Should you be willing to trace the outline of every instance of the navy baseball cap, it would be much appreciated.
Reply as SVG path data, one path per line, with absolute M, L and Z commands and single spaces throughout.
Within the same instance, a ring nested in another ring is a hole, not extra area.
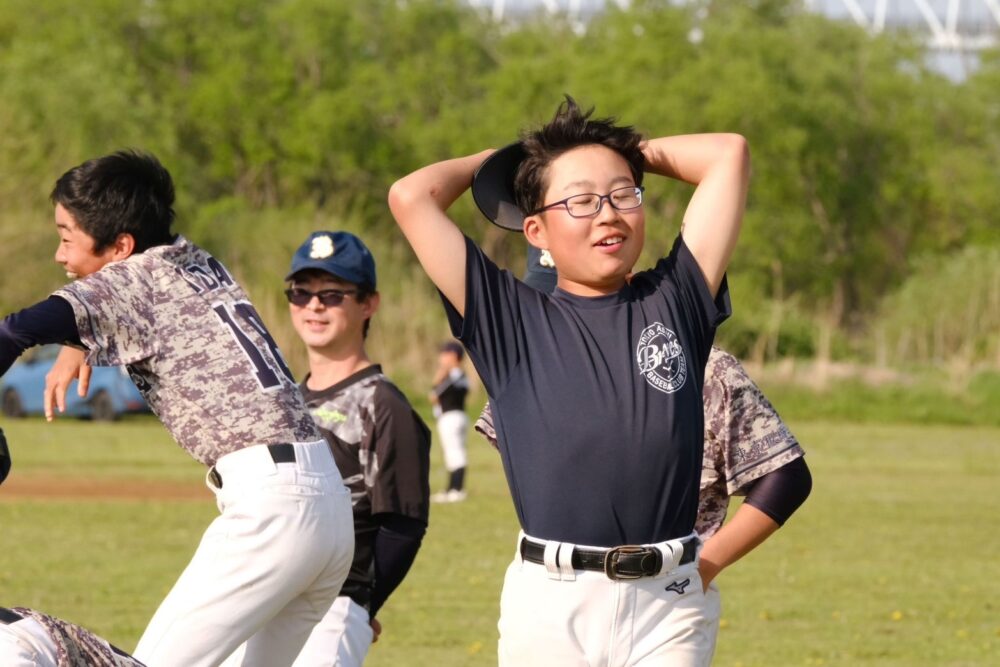
M 0 484 L 2 484 L 6 478 L 11 468 L 11 459 L 5 436 L 2 429 L 0 429 Z
M 309 269 L 324 271 L 350 283 L 367 286 L 374 290 L 376 286 L 376 272 L 374 259 L 370 251 L 358 237 L 348 232 L 340 231 L 319 231 L 311 234 L 298 249 L 293 256 L 290 269 L 285 279 L 290 281 L 296 273 Z
M 496 151 L 479 166 L 473 176 L 472 193 L 475 202 L 483 214 L 494 224 L 511 231 L 523 231 L 523 222 L 526 215 L 517 205 L 514 192 L 514 178 L 518 168 L 526 157 L 526 152 L 521 142 L 516 142 Z

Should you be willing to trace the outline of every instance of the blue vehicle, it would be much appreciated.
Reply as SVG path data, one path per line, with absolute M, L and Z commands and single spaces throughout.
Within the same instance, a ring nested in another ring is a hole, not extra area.
M 149 407 L 123 368 L 115 367 L 93 367 L 88 396 L 84 398 L 78 397 L 75 380 L 67 391 L 65 416 L 89 417 L 100 422 L 114 420 L 124 413 L 149 412 Z M 18 362 L 12 366 L 0 381 L 0 411 L 7 417 L 15 418 L 44 413 L 43 396 L 46 375 L 51 368 L 60 350 L 60 345 L 46 345 L 27 351 Z

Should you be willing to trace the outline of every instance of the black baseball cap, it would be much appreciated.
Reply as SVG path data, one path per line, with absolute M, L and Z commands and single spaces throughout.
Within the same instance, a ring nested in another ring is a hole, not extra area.
M 0 429 L 0 484 L 2 484 L 7 477 L 11 468 L 11 459 L 5 436 L 2 429 Z
M 374 259 L 370 251 L 358 237 L 351 233 L 343 231 L 319 231 L 311 234 L 298 249 L 293 256 L 290 269 L 285 279 L 291 281 L 296 273 L 309 269 L 320 270 L 354 284 L 367 286 L 374 290 L 376 286 L 376 272 Z
M 479 166 L 473 176 L 472 193 L 474 200 L 482 213 L 494 224 L 511 231 L 523 231 L 523 222 L 526 215 L 517 205 L 514 192 L 514 180 L 518 167 L 525 159 L 526 153 L 522 143 L 516 142 L 496 151 Z

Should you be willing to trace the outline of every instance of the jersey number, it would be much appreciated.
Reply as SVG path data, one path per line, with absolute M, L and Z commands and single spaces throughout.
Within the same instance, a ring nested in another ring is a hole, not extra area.
M 259 315 L 249 302 L 238 302 L 229 307 L 224 304 L 215 305 L 213 309 L 224 323 L 229 326 L 235 338 L 254 367 L 257 381 L 265 390 L 281 385 L 280 373 L 290 382 L 294 382 L 292 374 L 288 368 L 275 342 L 264 325 Z M 247 334 L 238 321 L 239 320 L 262 338 L 268 350 L 261 350 Z

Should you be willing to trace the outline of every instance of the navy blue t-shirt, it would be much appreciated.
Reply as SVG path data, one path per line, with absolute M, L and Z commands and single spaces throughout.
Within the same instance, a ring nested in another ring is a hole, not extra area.
M 726 280 L 714 300 L 695 259 L 679 236 L 669 256 L 660 260 L 653 269 L 636 274 L 617 294 L 582 298 L 556 288 L 552 296 L 536 291 L 499 268 L 468 238 L 464 319 L 444 300 L 453 334 L 463 342 L 490 396 L 503 465 L 521 527 L 531 537 L 602 547 L 649 543 L 686 536 L 693 530 L 697 509 L 703 445 L 702 379 L 716 328 L 730 313 Z

